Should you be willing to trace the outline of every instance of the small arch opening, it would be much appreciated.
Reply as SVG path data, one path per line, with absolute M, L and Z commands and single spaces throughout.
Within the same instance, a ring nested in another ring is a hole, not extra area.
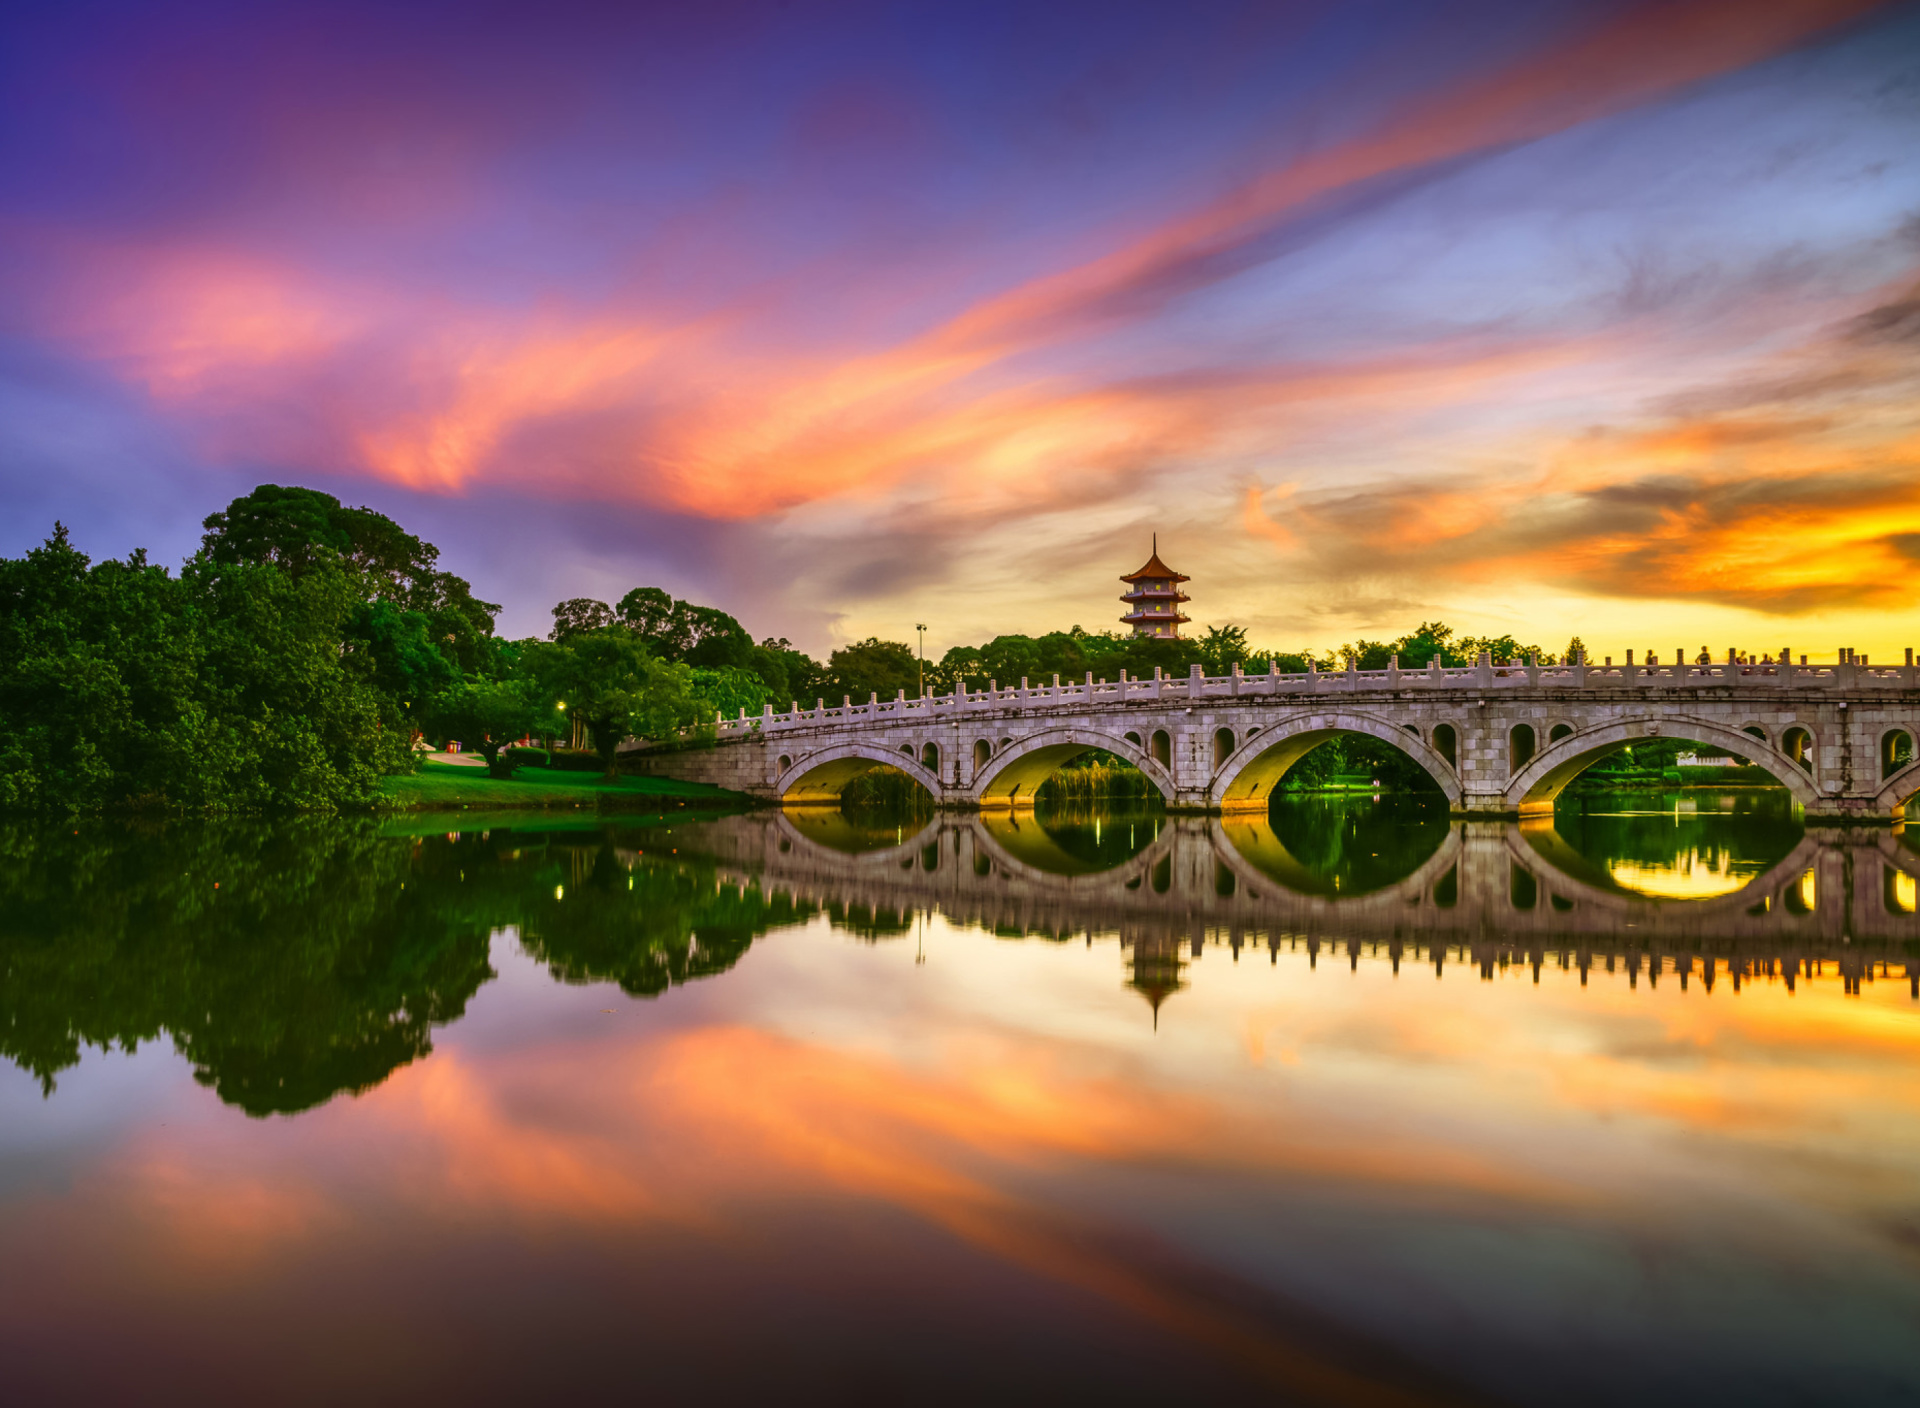
M 1548 740 L 1550 744 L 1572 735 L 1573 731 L 1572 726 L 1563 722 L 1555 724 L 1549 730 Z
M 1432 895 L 1435 905 L 1440 908 L 1451 908 L 1457 905 L 1459 896 L 1459 883 L 1458 868 L 1457 864 L 1447 871 L 1434 885 Z
M 1742 732 L 1764 742 L 1768 741 L 1768 735 L 1765 729 L 1757 725 L 1748 725 L 1743 728 Z
M 1882 778 L 1890 777 L 1914 761 L 1914 739 L 1912 734 L 1904 730 L 1896 729 L 1885 734 L 1881 742 Z
M 1533 759 L 1536 749 L 1536 734 L 1529 724 L 1517 724 L 1510 731 L 1509 743 L 1510 753 L 1510 775 L 1516 774 Z
M 1450 768 L 1458 769 L 1457 750 L 1457 732 L 1451 724 L 1442 723 L 1435 726 L 1432 732 L 1432 745 Z
M 940 769 L 940 754 L 938 744 L 931 742 L 927 742 L 922 747 L 920 756 L 923 766 L 937 775 Z
M 922 847 L 920 854 L 920 864 L 923 871 L 930 873 L 937 872 L 940 864 L 940 844 L 936 841 Z
M 1139 733 L 1132 731 L 1128 731 L 1123 735 L 1125 739 L 1135 745 L 1136 747 L 1143 746 L 1143 741 Z
M 782 754 L 777 758 L 777 765 L 779 772 L 784 774 L 792 765 L 792 760 L 790 755 Z
M 911 744 L 901 745 L 899 749 L 900 752 L 911 758 L 914 754 L 914 750 Z
M 973 746 L 972 752 L 974 768 L 976 773 L 985 767 L 991 759 L 993 752 L 991 741 L 984 739 L 979 739 Z
M 1171 767 L 1171 741 L 1169 733 L 1165 730 L 1155 730 L 1151 737 L 1150 753 L 1153 759 L 1163 767 Z
M 1420 737 L 1420 731 L 1417 725 L 1409 723 L 1402 726 L 1405 731 L 1417 738 Z
M 1814 740 L 1809 731 L 1800 727 L 1791 727 L 1781 737 L 1781 750 L 1787 758 L 1809 773 L 1813 771 L 1813 760 Z
M 1224 898 L 1231 897 L 1235 894 L 1237 886 L 1237 878 L 1234 871 L 1223 861 L 1216 859 L 1215 866 L 1214 885 L 1216 896 Z
M 1236 745 L 1234 732 L 1230 729 L 1223 728 L 1216 730 L 1213 739 L 1213 752 L 1212 765 L 1215 770 L 1219 769 L 1233 753 Z
M 1150 878 L 1151 889 L 1157 894 L 1167 894 L 1171 888 L 1172 864 L 1170 856 L 1162 856 L 1153 868 Z

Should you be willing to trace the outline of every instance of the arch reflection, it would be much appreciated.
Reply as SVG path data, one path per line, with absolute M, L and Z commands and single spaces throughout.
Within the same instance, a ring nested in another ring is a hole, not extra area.
M 1008 854 L 1041 871 L 1062 876 L 1095 874 L 1121 867 L 1154 844 L 1168 822 L 1165 811 L 1143 805 L 1129 809 L 1071 804 L 1046 807 L 1032 812 L 982 813 L 981 826 Z
M 1281 797 L 1266 812 L 1223 816 L 1222 829 L 1234 848 L 1259 872 L 1296 894 L 1354 898 L 1397 884 L 1422 867 L 1445 842 L 1450 827 L 1444 798 L 1396 794 L 1352 801 L 1326 797 Z
M 1577 810 L 1562 809 L 1548 826 L 1526 826 L 1528 842 L 1551 864 L 1596 887 L 1658 900 L 1692 901 L 1713 899 L 1741 892 L 1792 853 L 1805 834 L 1784 791 L 1770 790 L 1684 796 L 1624 796 L 1595 799 L 1595 805 Z

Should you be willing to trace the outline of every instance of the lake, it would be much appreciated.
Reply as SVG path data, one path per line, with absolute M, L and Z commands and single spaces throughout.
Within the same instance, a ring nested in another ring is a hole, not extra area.
M 1803 830 L 1773 792 L 1586 797 L 1547 826 L 1457 822 L 1416 798 L 1288 799 L 1266 817 L 1199 818 L 1105 806 L 997 816 L 442 814 L 397 819 L 10 826 L 0 838 L 0 1398 L 33 1403 L 716 1401 L 978 1402 L 1059 1399 L 1387 1404 L 1910 1403 L 1920 1400 L 1920 847 L 1889 829 Z

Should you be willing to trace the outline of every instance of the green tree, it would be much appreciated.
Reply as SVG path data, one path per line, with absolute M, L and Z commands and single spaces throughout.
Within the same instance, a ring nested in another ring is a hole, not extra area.
M 1209 675 L 1222 675 L 1230 673 L 1233 666 L 1246 660 L 1249 654 L 1246 628 L 1236 625 L 1207 627 L 1203 636 L 1196 643 L 1198 660 Z
M 432 701 L 426 724 L 441 738 L 455 738 L 483 755 L 493 778 L 509 778 L 516 766 L 505 750 L 542 722 L 542 713 L 526 683 L 518 680 L 479 679 L 463 679 L 449 685 Z
M 750 670 L 735 667 L 722 669 L 691 668 L 691 688 L 701 705 L 705 719 L 717 714 L 726 719 L 736 719 L 743 709 L 749 717 L 758 716 L 766 704 L 772 702 L 772 696 L 760 677 Z
M 530 653 L 529 675 L 585 729 L 609 779 L 616 775 L 619 745 L 630 736 L 664 738 L 689 725 L 711 723 L 711 718 L 694 691 L 692 669 L 682 664 L 656 660 L 632 632 L 617 626 L 575 634 Z
M 562 641 L 587 632 L 603 630 L 615 624 L 617 619 L 612 608 L 597 600 L 584 598 L 573 598 L 561 602 L 552 609 L 554 623 L 549 634 L 549 640 Z
M 829 698 L 842 695 L 863 703 L 870 694 L 876 694 L 882 699 L 892 699 L 901 689 L 914 696 L 918 687 L 918 662 L 911 648 L 905 644 L 869 638 L 834 651 L 827 664 Z

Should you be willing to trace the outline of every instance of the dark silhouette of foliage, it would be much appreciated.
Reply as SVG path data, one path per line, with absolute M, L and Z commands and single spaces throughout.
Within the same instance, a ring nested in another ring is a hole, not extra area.
M 716 884 L 712 865 L 696 856 L 649 864 L 643 856 L 672 844 L 663 830 L 470 833 L 452 838 L 385 835 L 372 820 L 295 818 L 264 826 L 236 821 L 86 822 L 80 828 L 22 825 L 0 828 L 0 1055 L 34 1075 L 48 1093 L 87 1047 L 126 1050 L 164 1037 L 193 1065 L 196 1079 L 251 1116 L 289 1114 L 376 1086 L 396 1069 L 431 1053 L 433 1028 L 455 1021 L 492 973 L 489 935 L 510 927 L 560 982 L 614 982 L 638 997 L 727 970 L 761 932 L 809 917 L 810 907 Z

